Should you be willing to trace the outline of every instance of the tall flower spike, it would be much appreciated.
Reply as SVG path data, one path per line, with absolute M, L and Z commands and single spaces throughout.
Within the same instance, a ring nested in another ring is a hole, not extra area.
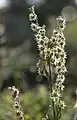
M 64 109 L 65 105 L 64 101 L 62 100 L 61 99 L 62 96 L 61 93 L 64 89 L 64 85 L 63 85 L 65 78 L 65 74 L 67 71 L 65 64 L 66 54 L 66 52 L 64 50 L 65 44 L 66 46 L 65 38 L 63 33 L 64 27 L 65 29 L 65 24 L 66 24 L 64 19 L 60 16 L 57 18 L 57 29 L 52 31 L 54 32 L 53 33 L 51 39 L 52 44 L 53 42 L 53 37 L 55 37 L 56 41 L 55 40 L 55 44 L 51 50 L 52 50 L 53 54 L 53 56 L 51 56 L 51 64 L 55 66 L 55 71 L 56 75 L 57 75 L 55 84 L 53 90 L 51 94 L 51 98 L 54 102 L 56 104 L 62 109 Z M 52 63 L 52 59 L 54 58 L 54 60 Z
M 39 52 L 39 59 L 37 64 L 38 72 L 38 73 L 42 75 L 46 75 L 49 79 L 51 92 L 50 97 L 51 100 L 53 105 L 53 110 L 54 112 L 54 108 L 56 105 L 59 109 L 59 110 L 61 114 L 61 110 L 64 109 L 65 105 L 64 101 L 62 99 L 62 92 L 64 89 L 64 85 L 63 85 L 65 78 L 65 74 L 67 71 L 65 64 L 66 62 L 66 53 L 64 49 L 66 44 L 65 38 L 63 32 L 63 31 L 65 28 L 66 23 L 65 19 L 64 19 L 60 16 L 56 19 L 57 21 L 57 26 L 55 30 L 54 28 L 52 35 L 50 39 L 49 40 L 46 36 L 46 33 L 45 26 L 40 27 L 38 23 L 38 19 L 36 14 L 34 10 L 34 5 L 30 10 L 29 19 L 31 23 L 31 28 L 35 35 L 36 41 L 37 41 L 37 45 Z M 54 85 L 52 87 L 51 78 L 51 68 L 54 68 L 54 72 L 56 75 L 56 81 Z M 54 113 L 54 118 L 55 116 L 55 111 Z M 59 119 L 61 116 L 60 114 Z M 32 15 L 33 17 L 33 18 L 31 17 Z
M 34 10 L 34 6 L 33 5 L 30 9 L 29 19 L 31 23 L 31 28 L 35 35 L 36 40 L 37 44 L 37 47 L 39 51 L 39 59 L 37 65 L 38 73 L 44 75 L 46 75 L 45 67 L 46 59 L 48 55 L 47 54 L 48 50 L 47 47 L 48 45 L 46 44 L 50 41 L 49 40 L 46 36 L 45 33 L 46 35 L 45 25 L 41 26 L 39 26 L 38 21 L 37 15 L 36 14 Z
M 10 87 L 7 89 L 11 90 L 13 99 L 14 99 L 14 107 L 16 115 L 19 120 L 26 120 L 24 116 L 24 114 L 21 107 L 19 96 L 19 90 L 14 86 Z

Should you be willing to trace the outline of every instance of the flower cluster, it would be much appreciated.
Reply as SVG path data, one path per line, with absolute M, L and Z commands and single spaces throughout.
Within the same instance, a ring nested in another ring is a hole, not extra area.
M 22 110 L 20 103 L 19 94 L 19 90 L 14 86 L 7 88 L 12 91 L 12 96 L 14 100 L 14 107 L 16 114 L 17 118 L 20 120 L 25 120 L 23 111 Z
M 66 44 L 65 38 L 63 32 L 63 31 L 65 27 L 65 21 L 62 17 L 58 17 L 57 20 L 57 29 L 52 31 L 54 32 L 53 33 L 51 38 L 51 42 L 54 44 L 55 44 L 51 50 L 53 54 L 51 56 L 51 64 L 55 66 L 55 72 L 57 76 L 56 79 L 55 85 L 53 90 L 51 94 L 51 99 L 53 99 L 54 103 L 60 105 L 58 106 L 64 109 L 65 106 L 64 101 L 61 100 L 61 91 L 63 91 L 64 87 L 63 82 L 64 84 L 65 76 L 66 71 L 67 73 L 66 65 L 65 67 L 66 59 L 65 61 L 66 57 L 66 53 L 64 49 L 64 48 Z M 54 38 L 54 42 L 53 40 Z
M 38 72 L 39 74 L 46 75 L 45 66 L 46 63 L 47 65 L 46 61 L 47 61 L 48 52 L 50 52 L 50 49 L 47 48 L 49 40 L 46 36 L 45 33 L 46 35 L 45 25 L 41 26 L 39 26 L 38 21 L 38 19 L 34 9 L 34 7 L 33 5 L 30 9 L 29 19 L 31 23 L 31 28 L 35 35 L 36 40 L 38 49 L 39 51 L 39 59 L 37 64 Z
M 65 30 L 66 23 L 65 19 L 64 19 L 60 16 L 56 19 L 57 25 L 56 29 L 54 29 L 52 35 L 50 39 L 46 36 L 46 33 L 45 26 L 44 24 L 41 28 L 38 23 L 38 19 L 34 9 L 34 7 L 33 5 L 30 9 L 29 19 L 31 24 L 31 28 L 34 33 L 36 40 L 39 52 L 39 59 L 37 65 L 38 73 L 42 75 L 45 75 L 50 79 L 51 79 L 51 68 L 54 68 L 54 72 L 56 75 L 56 81 L 54 85 L 52 86 L 51 91 L 50 98 L 52 102 L 53 100 L 53 102 L 56 107 L 57 105 L 60 110 L 64 109 L 66 105 L 65 104 L 63 100 L 61 99 L 62 97 L 62 93 L 61 93 L 64 89 L 64 85 L 63 85 L 65 78 L 65 74 L 67 71 L 65 64 L 66 64 L 66 53 L 64 49 L 66 44 L 65 38 L 63 32 L 64 28 Z M 51 80 L 50 80 L 50 84 L 51 84 Z

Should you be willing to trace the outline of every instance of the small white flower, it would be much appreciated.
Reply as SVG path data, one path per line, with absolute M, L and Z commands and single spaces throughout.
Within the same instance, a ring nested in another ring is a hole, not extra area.
M 45 36 L 46 31 L 45 30 L 45 26 L 41 26 L 43 27 L 38 27 L 38 34 L 43 35 L 41 36 Z
M 37 19 L 37 15 L 33 13 L 30 13 L 29 15 L 29 19 L 32 23 L 32 21 L 36 21 Z
M 37 32 L 38 27 L 37 24 L 33 23 L 31 25 L 31 29 L 35 32 Z
M 60 100 L 60 105 L 63 110 L 66 106 L 64 102 L 65 101 Z

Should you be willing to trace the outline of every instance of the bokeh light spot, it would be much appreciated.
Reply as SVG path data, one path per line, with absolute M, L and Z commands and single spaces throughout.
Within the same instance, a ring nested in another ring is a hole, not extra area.
M 10 1 L 8 0 L 0 0 L 0 10 L 8 8 L 10 4 Z
M 69 5 L 69 6 L 64 7 L 62 10 L 61 15 L 65 18 L 67 22 L 70 22 L 76 19 L 77 17 L 77 13 L 76 9 L 72 6 Z
M 45 0 L 27 0 L 27 4 L 32 5 L 39 5 L 43 3 L 44 3 Z

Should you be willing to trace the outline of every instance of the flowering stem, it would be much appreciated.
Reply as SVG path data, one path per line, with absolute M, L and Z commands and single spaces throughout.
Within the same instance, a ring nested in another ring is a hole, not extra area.
M 49 63 L 49 84 L 50 94 L 52 91 L 52 83 L 51 76 L 51 72 L 50 61 Z
M 26 120 L 26 119 L 22 110 L 22 107 L 20 103 L 19 92 L 19 90 L 14 86 L 10 87 L 7 89 L 11 90 L 13 99 L 14 99 L 14 107 L 16 115 L 18 119 L 19 120 Z
M 50 89 L 50 95 L 52 93 L 51 65 L 50 65 L 50 61 L 49 61 L 49 89 Z M 55 120 L 55 106 L 54 106 L 54 101 L 52 100 L 52 108 L 53 108 L 53 120 Z M 50 59 L 49 59 L 50 60 Z
M 60 16 L 56 19 L 57 21 L 57 25 L 56 29 L 53 30 L 53 33 L 51 38 L 49 39 L 46 35 L 45 25 L 41 26 L 38 23 L 38 18 L 35 12 L 34 7 L 33 5 L 30 9 L 29 19 L 31 23 L 31 28 L 35 35 L 36 41 L 37 41 L 37 45 L 39 52 L 39 59 L 37 63 L 37 68 L 39 75 L 42 75 L 47 77 L 48 79 L 49 84 L 50 98 L 52 103 L 53 119 L 54 120 L 59 120 L 61 118 L 61 114 L 60 114 L 61 112 L 65 107 L 66 106 L 64 102 L 61 98 L 62 98 L 61 92 L 63 91 L 64 87 L 63 82 L 64 84 L 65 76 L 65 72 L 67 71 L 65 65 L 66 52 L 65 52 L 64 48 L 66 44 L 65 42 L 65 38 L 63 32 L 63 31 L 65 27 L 66 23 L 65 19 L 64 19 Z M 51 65 L 54 66 L 54 71 L 56 75 L 56 81 L 54 85 L 53 87 L 51 76 L 52 78 L 51 74 L 52 70 L 51 72 Z M 59 109 L 60 107 L 61 109 L 61 110 Z

